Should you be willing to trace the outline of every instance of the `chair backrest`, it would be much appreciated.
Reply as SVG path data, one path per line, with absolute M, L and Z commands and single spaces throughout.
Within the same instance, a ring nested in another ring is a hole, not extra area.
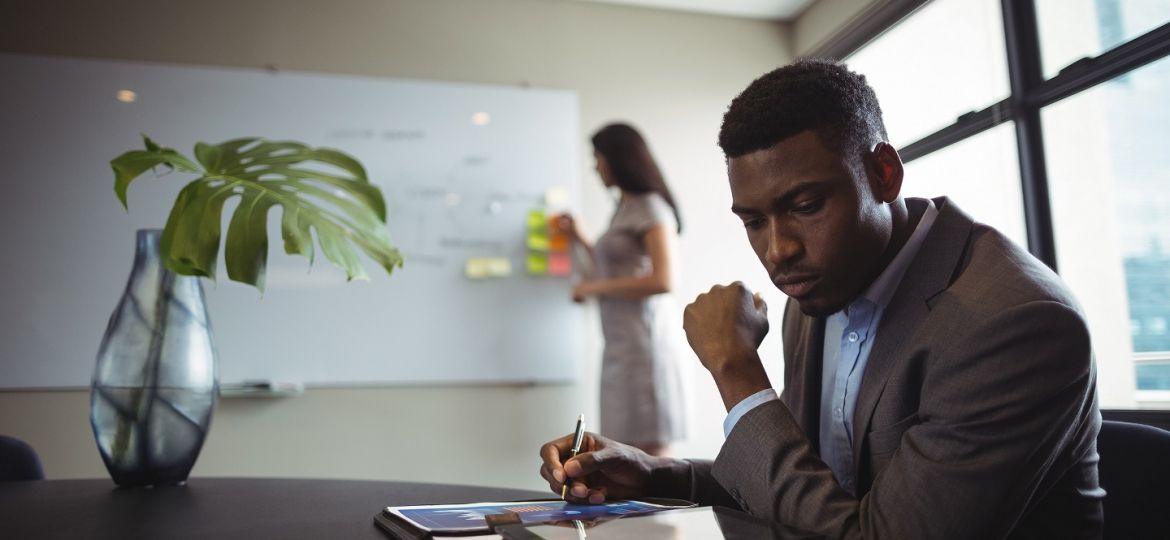
M 1098 439 L 1098 451 L 1100 455 L 1099 471 L 1100 483 L 1107 493 L 1104 502 L 1104 540 L 1117 539 L 1170 539 L 1170 432 L 1145 425 L 1114 421 L 1104 421 Z
M 16 438 L 0 435 L 0 481 L 42 480 L 45 478 L 40 460 L 36 452 L 26 443 Z

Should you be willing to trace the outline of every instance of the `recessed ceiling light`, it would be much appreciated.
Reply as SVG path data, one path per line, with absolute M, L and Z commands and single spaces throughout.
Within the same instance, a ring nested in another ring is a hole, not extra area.
M 484 126 L 490 123 L 491 119 L 490 114 L 486 112 L 477 112 L 472 115 L 471 121 L 474 125 L 479 126 Z
M 124 103 L 131 103 L 135 102 L 137 98 L 137 94 L 133 91 L 128 89 L 122 89 L 117 92 L 116 95 L 117 100 Z

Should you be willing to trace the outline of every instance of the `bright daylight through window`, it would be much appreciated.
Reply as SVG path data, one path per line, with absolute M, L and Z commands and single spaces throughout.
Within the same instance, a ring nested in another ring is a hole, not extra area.
M 1170 108 L 1170 57 L 1157 62 L 1052 105 L 1043 112 L 1059 269 L 1089 313 L 1100 374 L 1103 404 L 1117 407 L 1170 402 L 1170 243 Z
M 1040 109 L 1056 265 L 1087 313 L 1098 367 L 1102 409 L 1170 409 L 1170 105 L 1170 58 L 1164 57 L 1099 84 L 1078 89 L 1071 96 Z M 1010 92 L 1001 0 L 934 0 L 846 59 L 851 68 L 866 75 L 882 103 L 891 140 L 898 148 L 933 140 L 965 113 L 981 110 L 1007 97 Z M 1028 244 L 1015 128 L 1009 114 L 986 125 L 999 124 L 915 155 L 907 165 L 905 194 L 913 196 L 948 195 L 977 219 L 995 226 L 1022 246 Z M 1049 80 L 1075 61 L 1109 52 L 1170 22 L 1170 0 L 1035 0 L 1042 75 Z

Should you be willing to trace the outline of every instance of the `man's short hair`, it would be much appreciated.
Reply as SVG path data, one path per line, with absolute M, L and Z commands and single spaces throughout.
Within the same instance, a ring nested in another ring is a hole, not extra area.
M 765 149 L 802 132 L 812 130 L 831 151 L 850 153 L 867 149 L 877 142 L 888 140 L 876 95 L 863 76 L 834 61 L 814 59 L 801 59 L 794 63 L 774 70 L 758 78 L 733 100 L 725 114 L 719 137 L 719 144 L 728 159 Z

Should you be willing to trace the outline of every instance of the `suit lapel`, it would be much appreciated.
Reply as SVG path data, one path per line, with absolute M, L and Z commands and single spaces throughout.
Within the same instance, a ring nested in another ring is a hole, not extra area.
M 925 319 L 929 311 L 924 300 L 916 295 L 902 294 L 901 287 L 884 311 L 878 327 L 876 342 L 871 350 L 859 392 L 854 414 L 853 437 L 853 458 L 855 470 L 860 470 L 860 460 L 864 434 L 868 431 L 875 407 L 891 373 L 897 369 L 898 360 L 905 355 L 907 342 Z
M 939 213 L 917 255 L 906 272 L 892 299 L 883 312 L 861 385 L 854 414 L 853 439 L 853 458 L 855 470 L 859 470 L 865 435 L 869 430 L 875 408 L 891 374 L 897 370 L 915 344 L 911 340 L 929 314 L 929 300 L 949 286 L 965 251 L 973 220 L 943 197 L 933 199 Z
M 785 350 L 785 384 L 786 404 L 814 447 L 819 453 L 819 429 L 823 346 L 824 336 L 824 319 L 806 316 L 802 314 L 794 301 L 789 300 L 786 306 L 785 329 L 783 337 L 786 343 Z
M 804 389 L 802 399 L 798 401 L 799 410 L 793 412 L 819 454 L 819 427 L 822 380 L 822 365 L 825 319 L 806 317 L 800 345 L 802 362 L 801 363 L 800 384 Z

